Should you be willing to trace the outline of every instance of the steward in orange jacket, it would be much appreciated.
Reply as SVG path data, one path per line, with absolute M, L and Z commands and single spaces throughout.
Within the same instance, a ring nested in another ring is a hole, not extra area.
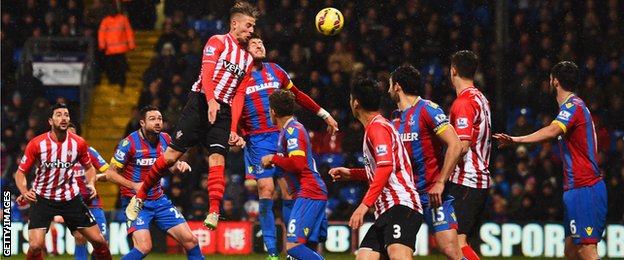
M 98 34 L 99 49 L 104 51 L 106 55 L 122 54 L 126 53 L 130 50 L 132 50 L 137 46 L 135 45 L 134 32 L 127 18 L 122 13 L 117 13 L 105 17 L 101 22 Z

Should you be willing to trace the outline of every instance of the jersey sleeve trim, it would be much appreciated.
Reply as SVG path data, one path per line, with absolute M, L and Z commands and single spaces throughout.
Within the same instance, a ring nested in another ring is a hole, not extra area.
M 102 165 L 98 170 L 101 174 L 102 173 L 106 171 L 110 166 L 107 162 L 106 164 Z
M 567 132 L 567 128 L 564 123 L 557 120 L 553 120 L 551 124 L 553 123 L 558 125 L 563 131 L 564 134 L 568 133 Z
M 442 125 L 436 130 L 436 135 L 439 135 L 447 129 L 449 125 L 449 123 L 446 123 Z
M 119 162 L 114 158 L 111 159 L 111 164 L 113 164 L 117 166 L 119 168 L 123 168 L 126 166 L 120 162 Z
M 288 157 L 297 156 L 306 156 L 306 153 L 304 151 L 300 150 L 294 150 L 296 151 L 291 151 L 288 155 Z

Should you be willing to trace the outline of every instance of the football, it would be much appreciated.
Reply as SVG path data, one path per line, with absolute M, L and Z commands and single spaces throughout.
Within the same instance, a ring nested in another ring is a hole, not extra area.
M 344 18 L 341 12 L 335 8 L 329 7 L 323 9 L 317 13 L 315 21 L 315 26 L 318 32 L 324 35 L 329 36 L 334 35 L 341 31 L 344 25 Z

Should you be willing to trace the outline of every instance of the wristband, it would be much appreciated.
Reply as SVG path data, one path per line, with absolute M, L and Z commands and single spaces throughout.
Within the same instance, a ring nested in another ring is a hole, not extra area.
M 317 112 L 317 116 L 318 116 L 324 120 L 328 118 L 329 116 L 330 118 L 330 116 L 329 112 L 322 108 L 318 111 L 320 112 Z

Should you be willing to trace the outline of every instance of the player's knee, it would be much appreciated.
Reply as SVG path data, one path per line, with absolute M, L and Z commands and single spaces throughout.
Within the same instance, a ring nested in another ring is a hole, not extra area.
M 191 234 L 190 236 L 185 237 L 185 239 L 183 243 L 183 245 L 186 249 L 190 249 L 193 248 L 198 245 L 198 240 L 195 236 Z
M 171 166 L 185 153 L 176 150 L 169 147 L 163 155 L 164 158 L 167 163 L 167 165 Z
M 135 244 L 135 248 L 141 252 L 142 254 L 146 255 L 150 253 L 152 248 L 152 244 L 151 241 L 147 240 L 148 241 L 143 241 L 140 243 Z
M 225 155 L 227 154 L 227 150 L 223 147 L 210 147 L 208 151 L 210 155 L 208 157 L 209 165 L 212 166 L 217 166 L 224 165 L 225 163 Z
M 43 250 L 44 244 L 43 242 L 35 241 L 30 241 L 29 246 L 29 250 L 33 250 L 31 251 L 36 252 Z

